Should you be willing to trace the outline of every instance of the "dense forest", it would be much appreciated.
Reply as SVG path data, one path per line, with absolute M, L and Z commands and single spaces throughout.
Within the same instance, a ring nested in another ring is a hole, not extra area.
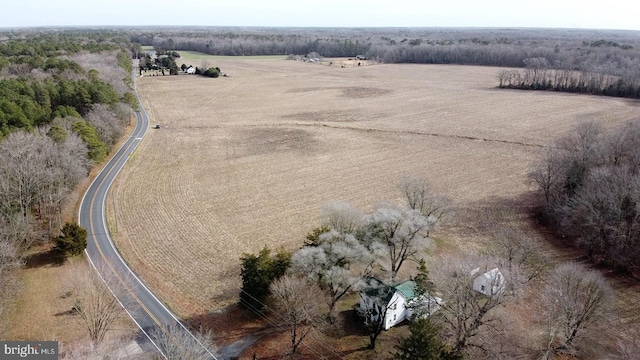
M 86 177 L 92 165 L 103 161 L 130 121 L 137 103 L 131 88 L 131 56 L 129 38 L 119 32 L 102 30 L 47 31 L 33 32 L 24 30 L 0 33 L 0 290 L 3 295 L 0 299 L 0 315 L 5 303 L 10 300 L 15 284 L 15 270 L 21 266 L 28 251 L 33 245 L 49 242 L 60 233 L 63 223 L 62 211 L 73 188 Z

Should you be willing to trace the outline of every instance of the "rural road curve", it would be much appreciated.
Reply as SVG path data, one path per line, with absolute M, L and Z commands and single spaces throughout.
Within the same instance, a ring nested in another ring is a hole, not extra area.
M 193 336 L 189 331 L 143 283 L 127 265 L 116 249 L 109 234 L 105 217 L 106 197 L 109 189 L 115 178 L 139 145 L 149 128 L 149 120 L 142 104 L 138 98 L 141 111 L 136 113 L 137 118 L 136 127 L 130 136 L 114 156 L 105 166 L 88 188 L 82 200 L 79 210 L 79 224 L 86 229 L 88 234 L 87 241 L 86 255 L 93 266 L 103 279 L 107 281 L 112 292 L 118 299 L 125 310 L 143 332 L 138 340 L 145 347 L 156 346 L 149 337 L 149 333 L 161 326 L 169 326 L 175 324 L 182 330 Z M 132 76 L 135 80 L 137 69 L 135 61 Z M 217 357 L 207 349 L 213 360 Z

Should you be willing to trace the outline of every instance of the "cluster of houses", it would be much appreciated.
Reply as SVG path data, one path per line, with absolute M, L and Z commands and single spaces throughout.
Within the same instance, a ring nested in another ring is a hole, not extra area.
M 418 295 L 416 282 L 411 280 L 395 285 L 386 285 L 378 279 L 370 278 L 368 286 L 360 292 L 360 302 L 357 309 L 358 314 L 364 319 L 365 323 L 372 321 L 379 321 L 380 312 L 385 312 L 383 328 L 386 330 L 406 320 L 411 320 L 416 313 L 416 309 L 420 309 L 421 316 L 429 317 L 440 309 L 443 299 L 429 294 Z M 474 291 L 489 297 L 497 296 L 503 292 L 505 287 L 505 280 L 501 272 L 496 268 L 476 276 L 481 271 L 478 267 L 471 272 L 471 276 L 475 276 L 472 286 Z

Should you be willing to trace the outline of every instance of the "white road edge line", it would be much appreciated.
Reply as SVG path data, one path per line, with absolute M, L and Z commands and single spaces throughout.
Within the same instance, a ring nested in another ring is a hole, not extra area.
M 193 339 L 205 349 L 214 360 L 218 358 L 194 336 L 185 326 L 148 288 L 129 267 L 115 247 L 108 230 L 106 223 L 106 214 L 105 209 L 106 197 L 115 179 L 121 170 L 128 161 L 126 157 L 122 167 L 118 168 L 112 180 L 108 184 L 107 189 L 103 197 L 103 216 L 102 220 L 106 235 L 112 248 L 129 274 L 133 275 L 136 280 L 156 301 Z M 110 163 L 116 158 L 114 157 L 106 164 L 96 176 L 87 189 L 91 188 Z M 141 109 L 140 114 L 148 119 L 148 115 L 138 96 L 137 91 L 133 90 Z M 151 338 L 140 326 L 130 313 L 127 310 L 127 313 L 154 345 L 158 348 Z M 136 139 L 142 139 L 149 129 L 148 124 L 141 137 Z M 117 153 L 127 146 L 127 141 L 115 152 Z M 84 203 L 87 193 L 85 192 L 80 203 L 82 205 Z M 84 250 L 96 271 L 94 263 L 90 260 L 90 257 L 86 249 Z M 82 208 L 80 205 L 78 212 L 78 219 L 80 219 L 80 215 Z M 139 142 L 134 145 L 133 150 L 137 149 Z M 138 120 L 134 133 L 140 124 Z M 114 292 L 107 286 L 111 293 L 115 296 Z M 166 356 L 160 351 L 160 352 L 166 360 Z M 122 307 L 123 304 L 116 298 Z M 101 278 L 103 277 L 98 272 Z

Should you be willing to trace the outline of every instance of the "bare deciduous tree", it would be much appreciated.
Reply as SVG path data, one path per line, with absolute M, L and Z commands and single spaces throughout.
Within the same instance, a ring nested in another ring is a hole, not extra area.
M 316 283 L 328 296 L 329 311 L 328 316 L 333 322 L 336 302 L 353 289 L 354 285 L 371 272 L 376 257 L 370 251 L 351 234 L 342 234 L 332 230 L 319 236 L 318 246 L 305 246 L 292 255 L 292 267 L 295 272 L 306 276 Z
M 550 260 L 542 248 L 540 239 L 536 239 L 531 232 L 523 228 L 522 220 L 512 210 L 495 206 L 489 206 L 476 214 L 479 224 L 478 232 L 486 235 L 486 250 L 489 256 L 495 257 L 501 267 L 511 274 L 512 282 L 508 286 L 517 286 L 515 282 L 522 281 L 527 282 L 539 277 L 548 267 Z
M 105 104 L 95 104 L 87 116 L 87 121 L 92 124 L 97 131 L 101 141 L 105 143 L 110 148 L 122 135 L 124 131 L 124 125 L 114 112 L 112 112 Z
M 28 249 L 33 242 L 43 238 L 42 226 L 35 226 L 35 222 L 39 220 L 48 225 L 50 234 L 55 236 L 61 225 L 60 215 L 65 198 L 78 181 L 87 174 L 88 163 L 85 156 L 86 147 L 76 134 L 69 134 L 63 143 L 57 143 L 46 135 L 48 129 L 44 128 L 37 133 L 16 132 L 5 138 L 0 146 L 0 214 L 21 251 Z
M 636 244 L 640 214 L 637 208 L 637 204 L 640 200 L 640 177 L 630 172 L 627 165 L 612 167 L 598 167 L 590 171 L 589 176 L 582 190 L 567 202 L 567 225 L 579 238 L 579 242 L 586 245 L 588 257 L 592 257 L 596 251 L 601 255 L 603 260 L 622 264 L 629 265 L 625 253 L 638 251 Z
M 102 342 L 108 331 L 112 330 L 124 313 L 124 309 L 114 294 L 123 292 L 126 285 L 121 283 L 111 269 L 105 266 L 99 266 L 96 272 L 94 268 L 93 270 L 80 272 L 76 270 L 68 275 L 72 284 L 71 296 L 73 296 L 74 304 L 73 310 L 80 318 L 84 326 L 87 330 L 91 341 L 96 345 Z
M 431 242 L 427 235 L 430 227 L 434 223 L 417 210 L 388 207 L 377 209 L 365 218 L 365 233 L 364 238 L 369 250 L 380 254 L 379 263 L 385 270 L 390 272 L 391 283 L 394 282 L 400 269 L 406 260 L 412 258 L 421 251 L 425 250 Z
M 341 201 L 333 201 L 323 204 L 321 214 L 322 224 L 325 225 L 339 233 L 348 234 L 356 234 L 361 228 L 364 215 L 359 209 L 348 203 Z
M 603 151 L 604 131 L 602 126 L 598 121 L 592 120 L 587 120 L 577 124 L 569 135 L 559 140 L 558 147 L 568 152 L 574 160 L 587 167 L 602 161 Z
M 322 303 L 318 299 L 322 296 L 316 284 L 308 280 L 304 277 L 298 277 L 287 274 L 276 280 L 270 285 L 271 295 L 274 311 L 274 318 L 279 322 L 281 326 L 289 328 L 291 341 L 290 356 L 294 356 L 298 348 L 307 335 L 312 331 L 314 327 L 321 325 L 323 316 L 326 312 Z
M 543 193 L 545 198 L 545 204 L 548 205 L 554 197 L 560 195 L 565 178 L 566 170 L 566 162 L 559 155 L 557 149 L 551 148 L 545 148 L 542 153 L 540 161 L 533 171 L 529 173 L 529 177 L 540 189 Z
M 32 243 L 41 237 L 37 227 L 33 226 L 35 219 L 32 212 L 33 208 L 41 204 L 41 200 L 46 197 L 45 192 L 54 181 L 53 177 L 61 172 L 55 171 L 53 166 L 54 148 L 53 141 L 49 138 L 26 132 L 15 132 L 6 137 L 0 145 L 0 216 L 4 217 L 6 224 L 12 226 L 11 234 L 13 234 L 21 252 L 29 248 Z
M 478 337 L 488 330 L 501 332 L 501 321 L 495 310 L 500 307 L 511 297 L 518 293 L 513 289 L 506 291 L 503 284 L 509 284 L 512 280 L 510 276 L 504 269 L 500 269 L 505 279 L 501 279 L 497 275 L 491 277 L 489 287 L 497 289 L 490 297 L 474 290 L 473 285 L 475 278 L 492 269 L 497 261 L 493 259 L 467 258 L 449 258 L 432 267 L 430 273 L 438 291 L 442 296 L 443 300 L 440 305 L 440 312 L 444 325 L 444 329 L 447 333 L 454 351 L 459 352 L 465 351 L 471 347 L 482 347 L 482 342 L 476 341 Z
M 80 52 L 69 56 L 60 58 L 67 58 L 79 64 L 85 71 L 95 70 L 99 73 L 99 78 L 112 86 L 119 96 L 122 96 L 130 88 L 122 81 L 130 76 L 125 70 L 118 65 L 118 60 L 115 52 L 104 52 L 98 53 Z
M 616 347 L 617 356 L 614 357 L 614 359 L 625 360 L 632 360 L 636 359 L 638 354 L 640 354 L 640 344 L 637 343 L 637 339 L 632 341 L 628 341 L 618 340 Z
M 547 337 L 545 341 L 545 357 L 550 360 L 555 353 L 566 351 L 572 351 L 575 342 L 582 338 L 588 337 L 589 331 L 598 323 L 607 323 L 612 315 L 614 296 L 614 291 L 601 274 L 594 271 L 589 271 L 574 263 L 567 263 L 557 267 L 552 274 L 543 295 L 543 300 L 547 309 Z
M 212 359 L 216 352 L 216 348 L 212 340 L 212 335 L 210 332 L 202 333 L 194 331 L 190 331 L 178 324 L 174 323 L 173 324 L 155 328 L 149 335 L 154 343 L 165 356 L 161 359 L 198 360 Z
M 406 178 L 401 181 L 399 187 L 403 192 L 409 208 L 418 211 L 430 221 L 430 228 L 435 227 L 441 220 L 444 216 L 451 212 L 451 203 L 450 199 L 434 193 L 425 179 L 419 178 Z M 426 234 L 429 237 L 429 228 Z
M 623 159 L 630 167 L 633 172 L 636 173 L 640 170 L 640 119 L 627 122 L 618 132 L 623 134 L 622 155 Z

